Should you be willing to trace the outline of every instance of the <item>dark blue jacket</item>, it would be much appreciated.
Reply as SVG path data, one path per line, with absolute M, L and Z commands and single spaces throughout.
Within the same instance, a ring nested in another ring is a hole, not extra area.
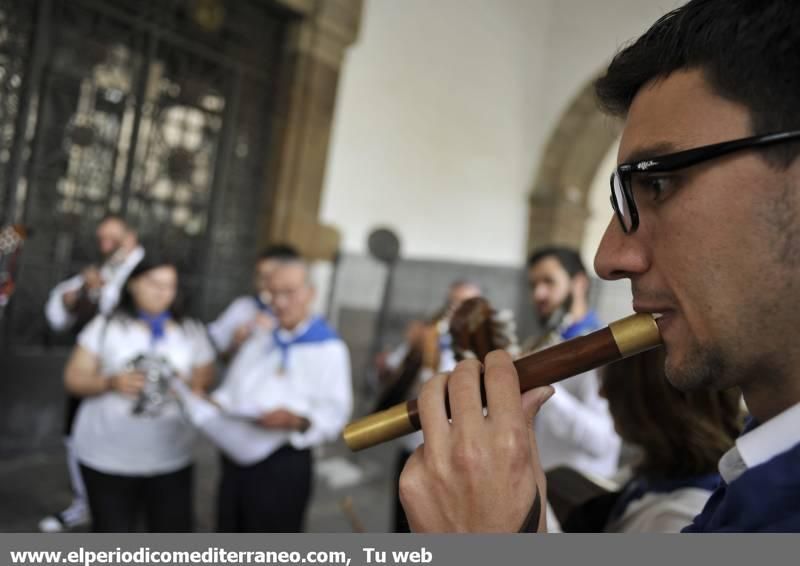
M 800 532 L 800 442 L 792 448 L 757 466 L 750 468 L 730 484 L 722 482 L 712 495 L 703 510 L 683 532 Z

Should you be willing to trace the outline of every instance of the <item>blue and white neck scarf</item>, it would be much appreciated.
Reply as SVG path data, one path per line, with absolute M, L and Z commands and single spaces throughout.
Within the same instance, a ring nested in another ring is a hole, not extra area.
M 288 361 L 289 351 L 292 346 L 298 344 L 320 343 L 330 340 L 334 340 L 339 338 L 338 334 L 331 328 L 328 325 L 324 319 L 320 317 L 314 317 L 306 329 L 302 332 L 289 340 L 284 340 L 281 334 L 281 329 L 277 328 L 272 331 L 273 347 L 279 348 L 281 352 L 281 363 L 280 368 L 282 374 L 288 369 Z
M 151 347 L 156 346 L 154 345 L 165 337 L 166 323 L 172 318 L 168 310 L 157 315 L 151 315 L 142 311 L 140 311 L 137 318 L 149 326 L 151 341 Z
M 273 313 L 272 308 L 266 303 L 262 299 L 259 294 L 253 295 L 253 299 L 259 311 L 265 314 L 272 315 Z
M 561 331 L 561 336 L 563 340 L 569 340 L 576 337 L 584 335 L 599 329 L 603 326 L 598 317 L 595 311 L 591 310 L 582 319 L 569 325 L 569 326 Z

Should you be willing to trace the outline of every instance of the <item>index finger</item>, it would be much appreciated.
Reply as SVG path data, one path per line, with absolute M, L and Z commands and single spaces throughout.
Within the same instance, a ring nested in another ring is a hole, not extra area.
M 507 352 L 500 350 L 489 353 L 484 360 L 485 371 L 484 380 L 487 399 L 488 417 L 494 421 L 511 420 L 517 421 L 523 418 L 520 388 L 518 374 L 510 356 Z
M 449 375 L 444 373 L 435 376 L 424 384 L 417 402 L 418 411 L 425 443 L 431 447 L 434 452 L 439 453 L 443 451 L 442 445 L 449 436 L 450 426 L 445 408 L 445 400 Z

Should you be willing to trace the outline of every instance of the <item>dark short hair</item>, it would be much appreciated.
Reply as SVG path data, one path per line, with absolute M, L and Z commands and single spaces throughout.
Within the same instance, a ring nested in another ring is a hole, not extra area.
M 678 478 L 715 472 L 720 458 L 732 446 L 741 429 L 743 422 L 739 389 L 719 391 L 705 389 L 683 392 L 670 385 L 664 373 L 665 356 L 663 349 L 657 349 L 611 364 L 602 370 L 602 388 L 617 430 L 622 439 L 642 449 L 642 459 L 634 466 L 636 473 L 655 478 Z
M 268 246 L 262 250 L 258 257 L 258 261 L 269 260 L 280 260 L 284 261 L 301 259 L 301 255 L 295 247 L 289 244 L 283 243 L 279 243 Z
M 561 246 L 550 246 L 536 249 L 529 257 L 527 263 L 529 269 L 544 259 L 551 257 L 555 258 L 571 278 L 579 274 L 586 274 L 586 270 L 578 252 L 574 249 Z
M 130 282 L 152 270 L 163 267 L 173 267 L 179 275 L 179 283 L 175 298 L 168 309 L 173 320 L 177 322 L 181 322 L 185 316 L 184 305 L 185 295 L 181 288 L 180 281 L 180 271 L 178 262 L 166 256 L 160 256 L 152 254 L 148 252 L 130 273 L 124 285 L 121 290 L 120 299 L 117 306 L 114 311 L 113 315 L 120 315 L 135 319 L 138 317 L 138 310 L 128 286 Z
M 128 221 L 124 217 L 119 214 L 115 213 L 106 213 L 99 221 L 96 226 L 99 226 L 104 223 L 109 221 L 113 221 L 121 223 L 126 229 L 130 229 L 131 227 Z
M 744 106 L 749 110 L 752 133 L 759 134 L 800 129 L 800 4 L 797 0 L 693 0 L 660 18 L 645 34 L 617 53 L 604 75 L 596 81 L 595 88 L 601 107 L 614 115 L 626 115 L 639 89 L 652 81 L 663 79 L 678 70 L 701 69 L 715 94 Z M 788 167 L 800 151 L 800 142 L 780 145 L 764 150 L 764 154 L 773 166 Z

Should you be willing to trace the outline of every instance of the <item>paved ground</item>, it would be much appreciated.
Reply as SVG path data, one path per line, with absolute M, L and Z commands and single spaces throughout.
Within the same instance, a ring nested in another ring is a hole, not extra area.
M 366 452 L 353 455 L 341 444 L 323 448 L 317 456 L 316 462 L 314 495 L 307 520 L 307 531 L 312 532 L 352 532 L 353 527 L 342 509 L 341 501 L 351 496 L 354 511 L 368 532 L 385 532 L 390 524 L 391 470 L 393 466 L 395 448 L 391 446 L 378 447 Z M 36 532 L 38 522 L 44 515 L 63 509 L 71 500 L 63 448 L 56 448 L 0 461 L 0 532 Z M 197 448 L 196 483 L 196 513 L 197 531 L 214 531 L 213 511 L 218 470 L 216 450 L 202 441 Z

